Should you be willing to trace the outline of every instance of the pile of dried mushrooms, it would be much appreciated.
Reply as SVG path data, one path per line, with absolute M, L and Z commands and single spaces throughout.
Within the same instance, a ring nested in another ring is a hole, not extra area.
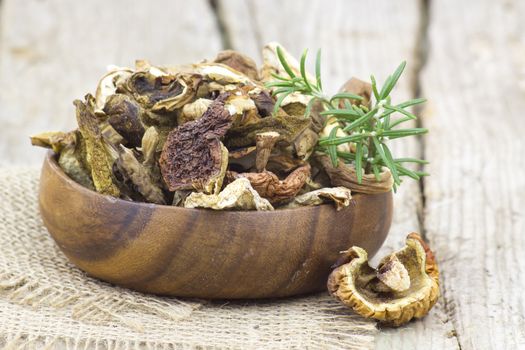
M 58 163 L 65 173 L 80 184 L 99 193 L 128 200 L 193 208 L 207 208 L 219 210 L 272 210 L 276 208 L 289 208 L 333 202 L 339 209 L 350 204 L 352 184 L 346 183 L 344 170 L 338 177 L 338 170 L 323 160 L 323 156 L 315 157 L 315 147 L 320 136 L 326 134 L 333 126 L 325 124 L 314 102 L 309 115 L 304 114 L 311 97 L 295 93 L 286 97 L 278 110 L 274 111 L 276 101 L 271 89 L 265 89 L 265 83 L 274 80 L 271 73 L 280 73 L 282 69 L 277 57 L 275 42 L 263 48 L 263 67 L 259 69 L 251 58 L 234 51 L 222 51 L 214 60 L 188 65 L 169 67 L 152 66 L 147 61 L 137 61 L 135 69 L 114 67 L 100 79 L 94 95 L 88 93 L 83 101 L 75 100 L 78 129 L 68 132 L 47 132 L 31 137 L 32 144 L 50 148 L 57 154 Z M 370 89 L 369 85 L 357 84 L 355 93 L 369 99 Z

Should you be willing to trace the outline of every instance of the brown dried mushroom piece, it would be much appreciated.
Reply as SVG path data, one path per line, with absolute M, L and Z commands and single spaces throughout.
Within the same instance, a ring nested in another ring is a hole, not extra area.
M 194 189 L 208 193 L 218 193 L 221 188 L 228 161 L 228 151 L 219 139 L 226 133 L 232 122 L 231 114 L 224 108 L 224 100 L 229 96 L 225 93 L 216 99 L 200 119 L 186 123 L 171 131 L 164 145 L 159 161 L 163 178 L 170 191 L 189 189 Z
M 258 173 L 242 173 L 238 174 L 229 171 L 228 175 L 229 179 L 247 178 L 250 182 L 253 188 L 264 198 L 268 199 L 273 204 L 279 204 L 290 200 L 295 197 L 304 185 L 306 181 L 310 176 L 310 166 L 308 163 L 298 168 L 288 175 L 285 180 L 280 180 L 273 172 L 265 171 Z
M 346 92 L 355 94 L 363 97 L 363 100 L 357 101 L 359 100 L 349 100 L 352 104 L 357 105 L 361 105 L 370 108 L 371 97 L 372 91 L 372 85 L 369 83 L 354 77 L 353 77 L 343 84 L 344 85 L 340 88 L 340 92 Z M 340 100 L 340 107 L 344 109 L 344 100 Z
M 433 254 L 418 234 L 412 233 L 407 236 L 406 244 L 404 248 L 385 258 L 380 263 L 377 270 L 369 266 L 367 254 L 363 248 L 353 247 L 347 251 L 343 257 L 336 263 L 336 267 L 329 276 L 327 284 L 329 293 L 337 299 L 364 317 L 372 318 L 391 326 L 399 326 L 408 322 L 413 318 L 420 318 L 426 315 L 436 302 L 439 295 L 439 274 L 436 262 Z
M 251 58 L 245 55 L 233 50 L 226 50 L 219 52 L 213 63 L 220 63 L 228 66 L 246 75 L 251 79 L 256 80 L 258 79 L 258 72 L 256 64 Z
M 244 124 L 237 126 L 231 128 L 226 136 L 225 143 L 228 148 L 237 148 L 254 145 L 256 141 L 256 135 L 263 132 L 274 131 L 279 133 L 280 137 L 279 141 L 285 141 L 286 143 L 290 143 L 303 131 L 310 125 L 311 121 L 309 117 L 302 116 L 295 116 L 287 115 L 284 111 L 280 111 L 274 116 L 262 118 L 249 124 Z
M 103 111 L 107 115 L 109 124 L 124 138 L 124 142 L 129 146 L 136 147 L 140 146 L 145 130 L 142 120 L 142 114 L 145 113 L 142 109 L 133 99 L 126 95 L 122 94 L 114 94 L 107 98 Z

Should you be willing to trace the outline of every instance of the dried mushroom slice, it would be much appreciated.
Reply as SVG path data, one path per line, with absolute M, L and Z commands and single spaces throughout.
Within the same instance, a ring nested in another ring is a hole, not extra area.
M 275 144 L 279 138 L 279 133 L 272 131 L 267 132 L 256 134 L 256 151 L 257 151 L 255 164 L 257 172 L 261 172 L 265 169 L 272 151 Z
M 122 87 L 122 90 L 132 94 L 136 101 L 146 108 L 150 109 L 154 112 L 161 112 L 172 111 L 183 106 L 185 104 L 190 102 L 195 98 L 199 84 L 201 83 L 202 77 L 197 74 L 158 75 L 154 75 L 148 71 L 141 71 L 133 74 Z
M 134 187 L 144 198 L 148 202 L 159 204 L 166 204 L 162 190 L 152 177 L 152 175 L 148 168 L 139 162 L 135 156 L 132 150 L 120 145 L 118 152 L 119 156 L 116 162 L 121 174 L 134 185 Z
M 195 192 L 191 193 L 185 200 L 184 207 L 189 208 L 208 208 L 218 210 L 230 209 L 231 210 L 252 210 L 254 209 L 263 211 L 270 210 L 274 210 L 269 201 L 261 197 L 252 187 L 248 179 L 240 178 L 227 185 L 218 195 L 214 194 L 208 195 L 203 193 Z
M 280 180 L 273 172 L 265 171 L 258 173 L 242 173 L 238 174 L 231 172 L 227 175 L 230 179 L 247 178 L 250 182 L 253 188 L 264 198 L 268 199 L 273 204 L 279 204 L 290 200 L 295 197 L 304 185 L 306 181 L 310 176 L 310 166 L 308 163 L 293 171 L 284 180 Z
M 211 193 L 218 193 L 221 187 L 228 161 L 228 152 L 220 140 L 231 125 L 232 121 L 231 115 L 224 107 L 224 100 L 228 97 L 228 93 L 218 97 L 200 119 L 186 123 L 171 131 L 164 145 L 159 161 L 163 178 L 170 191 L 189 189 Z
M 94 190 L 94 185 L 89 172 L 84 165 L 85 161 L 85 152 L 83 151 L 82 134 L 77 130 L 67 132 L 46 132 L 31 136 L 31 141 L 32 145 L 48 148 L 52 149 L 58 156 L 58 164 L 65 173 L 76 182 L 85 187 Z
M 254 102 L 256 106 L 258 113 L 261 117 L 266 117 L 271 115 L 273 111 L 275 102 L 269 93 L 259 88 L 256 88 L 249 91 L 248 93 L 250 97 Z
M 177 124 L 180 125 L 184 124 L 184 123 L 196 120 L 202 117 L 213 101 L 214 100 L 203 98 L 199 98 L 193 102 L 186 104 L 182 107 L 182 111 L 177 117 Z
M 76 140 L 75 135 L 76 131 L 64 132 L 59 131 L 57 132 L 44 132 L 30 137 L 31 143 L 32 145 L 51 149 L 57 154 L 61 152 L 61 150 L 73 144 L 74 145 Z
M 94 97 L 88 94 L 85 103 L 79 100 L 73 101 L 76 107 L 77 121 L 82 137 L 85 142 L 86 152 L 86 160 L 96 191 L 103 194 L 119 197 L 120 192 L 113 180 L 112 165 L 113 167 L 113 160 L 106 150 L 107 144 L 103 137 L 98 124 L 98 120 L 94 113 L 95 101 Z
M 439 295 L 439 274 L 434 256 L 426 244 L 419 235 L 412 233 L 406 238 L 406 247 L 383 259 L 376 270 L 369 266 L 367 254 L 363 248 L 353 247 L 336 263 L 336 267 L 329 276 L 327 284 L 329 293 L 337 299 L 364 317 L 376 319 L 388 325 L 399 326 L 409 321 L 413 318 L 420 318 L 426 315 L 436 302 Z
M 286 208 L 293 208 L 305 206 L 313 206 L 320 205 L 329 201 L 333 201 L 335 205 L 337 210 L 341 210 L 342 208 L 350 205 L 350 201 L 352 197 L 350 190 L 344 187 L 334 187 L 332 188 L 324 188 L 316 190 L 299 195 L 294 198 L 292 202 L 287 205 Z
M 127 80 L 133 73 L 133 70 L 128 68 L 118 67 L 114 67 L 100 79 L 99 83 L 98 83 L 95 95 L 95 104 L 96 108 L 95 112 L 99 113 L 104 107 L 108 98 L 112 95 L 116 93 L 118 86 L 124 84 Z
M 238 85 L 238 84 L 245 85 L 257 85 L 254 81 L 247 76 L 240 72 L 224 64 L 216 63 L 204 63 L 200 64 L 192 65 L 195 72 L 203 76 L 207 81 L 211 81 L 215 82 L 220 85 L 227 85 L 231 84 Z
M 282 111 L 273 116 L 262 118 L 254 122 L 247 124 L 243 124 L 239 126 L 232 127 L 228 132 L 225 139 L 225 143 L 228 148 L 237 148 L 255 145 L 256 141 L 256 135 L 260 133 L 271 131 L 279 133 L 280 137 L 279 141 L 283 141 L 287 143 L 292 143 L 295 138 L 309 126 L 311 122 L 310 118 L 302 116 L 291 116 Z
M 124 143 L 129 146 L 134 147 L 140 146 L 145 130 L 142 120 L 142 114 L 145 113 L 137 103 L 133 99 L 126 95 L 122 94 L 114 94 L 108 98 L 104 107 L 103 111 L 107 116 L 109 124 L 124 138 Z
M 219 53 L 213 62 L 216 63 L 220 63 L 229 66 L 237 71 L 242 73 L 248 77 L 253 80 L 258 80 L 258 72 L 256 64 L 251 58 L 245 55 L 233 50 L 224 50 Z
M 354 77 L 353 77 L 343 84 L 344 85 L 340 88 L 340 92 L 346 92 L 355 94 L 364 98 L 360 101 L 353 99 L 347 100 L 352 104 L 357 105 L 361 105 L 370 108 L 371 99 L 372 91 L 372 85 L 369 83 Z M 345 99 L 341 99 L 339 103 L 340 107 L 344 109 Z

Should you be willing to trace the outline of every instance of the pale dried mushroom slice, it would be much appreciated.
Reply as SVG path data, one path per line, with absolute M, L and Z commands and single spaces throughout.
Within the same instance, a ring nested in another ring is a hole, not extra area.
M 224 64 L 216 63 L 203 63 L 199 64 L 193 65 L 194 72 L 203 76 L 206 80 L 215 82 L 221 85 L 228 85 L 232 84 L 236 85 L 240 84 L 245 85 L 257 85 L 254 81 L 247 76 L 240 72 Z
M 76 131 L 65 132 L 57 131 L 55 132 L 45 132 L 30 136 L 31 143 L 32 145 L 51 149 L 57 154 L 61 152 L 61 150 L 70 145 L 75 144 L 76 140 L 75 135 Z
M 336 263 L 336 267 L 329 276 L 327 284 L 329 293 L 337 299 L 364 317 L 373 318 L 390 326 L 399 326 L 409 321 L 413 318 L 420 318 L 426 315 L 436 302 L 439 295 L 439 274 L 435 258 L 426 244 L 418 234 L 412 233 L 406 238 L 406 247 L 384 258 L 376 269 L 369 266 L 367 254 L 364 249 L 357 247 L 350 248 L 340 260 Z
M 272 131 L 256 134 L 256 151 L 257 151 L 255 164 L 257 172 L 261 172 L 265 169 L 268 162 L 270 156 L 275 144 L 279 138 L 279 133 Z
M 170 132 L 162 150 L 159 162 L 161 169 L 162 175 L 170 191 L 192 189 L 209 193 L 218 193 L 221 187 L 228 161 L 228 151 L 220 140 L 231 126 L 232 120 L 230 113 L 224 107 L 224 100 L 229 96 L 225 93 L 216 99 L 200 119 L 183 124 Z
M 186 104 L 182 107 L 182 111 L 177 117 L 177 125 L 181 125 L 187 122 L 193 121 L 199 119 L 204 114 L 211 104 L 212 104 L 213 100 L 204 98 L 199 98 L 193 102 Z
M 278 204 L 289 201 L 294 198 L 304 185 L 306 181 L 310 176 L 310 166 L 308 163 L 298 168 L 288 175 L 284 180 L 280 180 L 277 175 L 269 171 L 265 171 L 258 173 L 242 173 L 238 174 L 230 171 L 228 174 L 229 179 L 247 178 L 250 182 L 253 188 L 264 198 L 268 199 L 273 204 Z
M 203 193 L 195 192 L 191 193 L 185 200 L 184 207 L 189 208 L 208 208 L 216 210 L 223 210 L 227 209 L 232 210 L 261 210 L 259 211 L 275 210 L 269 201 L 261 197 L 252 187 L 248 179 L 243 178 L 239 178 L 226 186 L 219 194 L 214 194 L 208 195 Z
M 100 113 L 104 107 L 108 98 L 112 95 L 116 93 L 118 86 L 124 84 L 127 80 L 133 74 L 133 70 L 129 68 L 121 67 L 112 67 L 100 80 L 97 86 L 95 96 L 95 112 Z
M 344 187 L 333 187 L 331 188 L 324 188 L 316 190 L 299 195 L 294 198 L 292 202 L 287 205 L 286 204 L 286 208 L 293 208 L 305 206 L 313 206 L 320 205 L 332 201 L 335 205 L 337 210 L 341 210 L 341 209 L 350 205 L 351 195 L 351 190 Z

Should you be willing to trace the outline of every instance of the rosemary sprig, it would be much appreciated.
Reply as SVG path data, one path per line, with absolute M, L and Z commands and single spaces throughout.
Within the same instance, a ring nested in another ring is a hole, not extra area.
M 278 96 L 275 106 L 276 113 L 285 98 L 292 93 L 299 93 L 313 97 L 305 110 L 305 114 L 309 116 L 314 101 L 320 101 L 325 110 L 320 114 L 328 118 L 334 118 L 338 123 L 327 136 L 319 139 L 317 148 L 329 155 L 333 165 L 337 166 L 340 158 L 346 163 L 354 165 L 357 173 L 358 182 L 361 183 L 363 174 L 374 174 L 378 180 L 382 167 L 387 167 L 391 172 L 394 182 L 394 190 L 400 185 L 402 176 L 407 176 L 416 180 L 428 175 L 424 172 L 412 170 L 406 167 L 405 163 L 428 164 L 423 160 L 412 158 L 394 158 L 388 145 L 389 140 L 406 137 L 420 135 L 429 132 L 424 128 L 399 128 L 400 124 L 418 118 L 405 108 L 426 102 L 421 98 L 413 99 L 397 104 L 392 104 L 390 95 L 405 69 L 406 62 L 402 62 L 393 73 L 386 80 L 380 89 L 374 76 L 370 77 L 374 99 L 374 103 L 369 110 L 367 106 L 351 104 L 355 101 L 361 101 L 363 97 L 349 93 L 338 93 L 332 96 L 327 96 L 323 91 L 321 77 L 321 51 L 317 51 L 315 66 L 315 81 L 307 75 L 305 68 L 306 64 L 307 50 L 304 50 L 300 60 L 299 74 L 295 73 L 286 60 L 281 48 L 277 46 L 277 56 L 284 70 L 288 76 L 273 75 L 276 80 L 267 84 L 267 88 L 275 88 L 273 95 Z M 343 152 L 338 149 L 338 145 L 351 144 L 353 152 Z M 396 113 L 402 115 L 396 119 L 391 119 Z M 344 101 L 344 107 L 340 108 L 340 101 Z M 339 129 L 343 131 L 344 136 L 338 133 Z

